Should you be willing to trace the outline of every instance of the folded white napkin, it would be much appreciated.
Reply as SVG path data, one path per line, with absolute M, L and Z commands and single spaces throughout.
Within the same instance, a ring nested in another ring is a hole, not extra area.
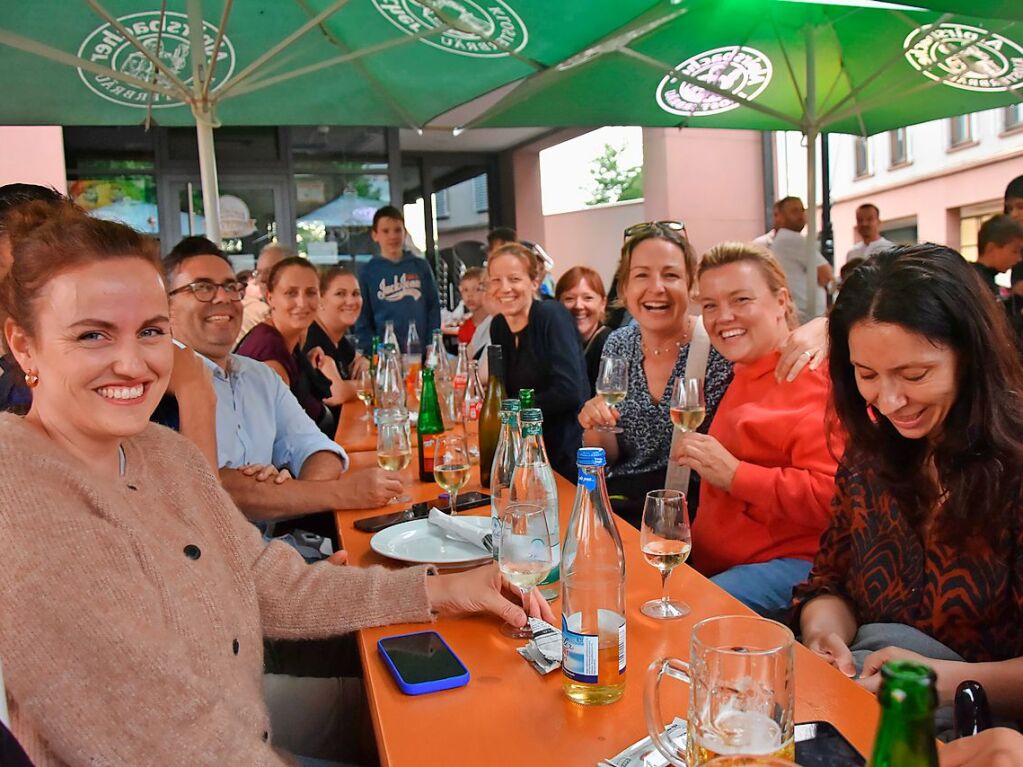
M 429 511 L 429 523 L 435 525 L 440 529 L 455 538 L 471 543 L 488 553 L 492 552 L 492 536 L 487 527 L 480 527 L 457 517 L 453 517 L 433 507 Z

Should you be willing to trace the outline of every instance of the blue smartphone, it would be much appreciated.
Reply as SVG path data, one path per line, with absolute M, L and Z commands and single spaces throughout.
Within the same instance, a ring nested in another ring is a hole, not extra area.
M 464 686 L 469 682 L 470 675 L 468 670 L 438 633 L 434 631 L 424 631 L 398 636 L 385 638 L 378 641 L 378 650 L 384 662 L 391 672 L 402 692 L 408 695 L 419 695 Z

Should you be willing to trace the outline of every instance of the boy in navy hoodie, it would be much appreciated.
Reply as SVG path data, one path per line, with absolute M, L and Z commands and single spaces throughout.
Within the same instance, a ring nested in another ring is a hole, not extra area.
M 380 255 L 375 256 L 360 270 L 358 279 L 364 303 L 355 331 L 361 349 L 368 352 L 373 336 L 383 336 L 385 321 L 393 321 L 398 341 L 404 351 L 409 324 L 415 322 L 420 341 L 424 349 L 428 346 L 433 330 L 440 328 L 440 305 L 438 291 L 429 262 L 404 249 L 405 231 L 403 215 L 400 210 L 392 206 L 384 206 L 374 214 L 371 236 L 380 248 Z

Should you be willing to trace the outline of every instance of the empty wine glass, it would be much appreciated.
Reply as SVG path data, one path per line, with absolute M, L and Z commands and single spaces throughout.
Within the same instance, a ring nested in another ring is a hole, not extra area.
M 455 516 L 458 492 L 468 483 L 470 472 L 470 466 L 465 438 L 459 434 L 445 433 L 438 435 L 435 446 L 434 463 L 434 477 L 437 483 L 449 494 L 450 510 L 451 516 Z
M 377 465 L 386 471 L 397 472 L 404 470 L 411 461 L 411 446 L 407 414 L 404 409 L 378 410 L 377 439 Z M 407 495 L 393 497 L 388 503 L 406 502 L 412 499 Z
M 703 378 L 685 378 L 679 375 L 674 382 L 670 407 L 671 419 L 675 427 L 682 432 L 693 432 L 703 423 L 706 411 Z
M 595 386 L 596 392 L 601 395 L 609 407 L 615 407 L 626 399 L 628 388 L 628 359 L 622 356 L 612 355 L 602 356 Z M 622 428 L 615 426 L 607 426 L 601 425 L 596 427 L 597 431 L 613 433 L 622 433 Z
M 546 579 L 553 567 L 552 546 L 544 506 L 536 503 L 512 502 L 507 505 L 501 518 L 501 543 L 498 554 L 498 565 L 505 578 L 520 590 L 524 609 L 528 615 L 529 593 L 533 588 Z M 506 623 L 501 626 L 502 633 L 512 638 L 531 638 L 532 634 L 527 623 L 524 627 L 518 628 Z
M 667 583 L 673 569 L 687 561 L 691 548 L 691 537 L 687 505 L 684 494 L 680 491 L 667 489 L 648 492 L 645 500 L 640 539 L 642 553 L 647 562 L 660 572 L 662 580 L 662 599 L 651 600 L 642 605 L 641 610 L 643 614 L 656 619 L 670 619 L 679 618 L 689 614 L 690 608 L 684 602 L 671 600 L 668 594 Z

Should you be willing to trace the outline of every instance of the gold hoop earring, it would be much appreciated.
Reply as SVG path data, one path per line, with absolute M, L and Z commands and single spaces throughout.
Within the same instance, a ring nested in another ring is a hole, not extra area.
M 24 377 L 26 386 L 31 389 L 34 389 L 38 385 L 39 377 L 35 373 L 27 372 Z

